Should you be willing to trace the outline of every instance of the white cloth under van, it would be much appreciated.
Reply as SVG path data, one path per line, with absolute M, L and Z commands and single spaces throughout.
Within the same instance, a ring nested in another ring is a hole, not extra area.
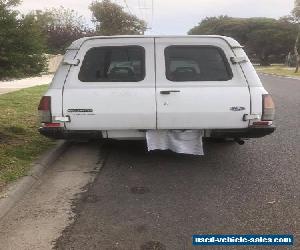
M 204 134 L 202 130 L 184 130 L 186 131 L 178 130 L 149 130 L 146 134 L 148 149 L 149 151 L 156 150 L 170 150 L 177 153 L 197 155 L 204 155 L 202 138 Z

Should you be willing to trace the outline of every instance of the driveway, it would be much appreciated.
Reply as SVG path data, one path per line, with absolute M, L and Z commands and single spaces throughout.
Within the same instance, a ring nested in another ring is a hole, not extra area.
M 41 85 L 45 85 L 50 83 L 52 81 L 53 75 L 51 74 L 47 75 L 43 75 L 38 77 L 33 77 L 15 80 L 7 81 L 0 81 L 0 95 L 3 94 L 11 92 L 25 88 Z
M 247 141 L 245 145 L 205 143 L 205 157 L 180 155 L 169 152 L 147 152 L 143 142 L 113 142 L 101 144 L 74 144 L 43 178 L 43 182 L 36 186 L 0 223 L 0 245 L 4 249 L 48 249 L 54 246 L 59 249 L 200 249 L 191 245 L 192 234 L 294 234 L 296 241 L 295 249 L 299 249 L 300 187 L 300 125 L 300 81 L 263 75 L 262 79 L 266 88 L 271 92 L 277 104 L 277 116 L 276 123 L 278 128 L 275 134 L 264 138 Z

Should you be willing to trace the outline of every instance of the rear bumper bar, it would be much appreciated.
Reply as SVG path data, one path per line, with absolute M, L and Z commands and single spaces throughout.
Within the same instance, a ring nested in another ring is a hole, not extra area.
M 247 139 L 248 138 L 257 138 L 264 137 L 264 136 L 272 134 L 276 129 L 276 127 L 274 126 L 253 126 L 245 129 L 234 129 L 216 130 L 212 130 L 211 135 L 211 137 L 216 138 L 243 138 Z
M 253 126 L 243 129 L 221 129 L 211 130 L 211 134 L 210 137 L 215 138 L 239 138 L 243 139 L 252 138 L 258 138 L 266 136 L 271 134 L 275 131 L 276 127 L 274 126 Z M 63 128 L 45 128 L 43 127 L 38 130 L 41 134 L 47 137 L 57 139 L 96 139 L 102 139 L 102 131 L 98 131 L 94 130 L 90 131 L 70 130 L 66 130 Z
M 68 140 L 75 139 L 81 140 L 79 139 L 101 139 L 102 137 L 102 132 L 100 131 L 90 131 L 70 130 L 66 130 L 63 128 L 46 128 L 42 127 L 38 129 L 40 133 L 41 134 L 49 138 L 56 139 L 64 139 Z

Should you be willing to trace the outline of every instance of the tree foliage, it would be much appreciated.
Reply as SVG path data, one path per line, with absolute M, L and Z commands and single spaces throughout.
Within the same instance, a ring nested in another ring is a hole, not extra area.
M 30 75 L 39 73 L 44 70 L 47 61 L 43 55 L 44 47 L 44 41 L 39 28 L 35 20 L 29 16 L 20 16 L 19 12 L 12 9 L 19 4 L 19 0 L 0 0 L 0 78 L 9 77 L 16 77 L 26 75 Z
M 147 27 L 146 22 L 129 13 L 125 12 L 121 6 L 115 3 L 113 3 L 109 0 L 104 0 L 100 2 L 95 0 L 90 6 L 90 10 L 92 11 L 94 21 L 96 24 L 96 33 L 99 35 L 133 35 L 138 34 L 136 35 L 141 35 L 145 32 Z
M 30 13 L 30 15 L 34 17 L 46 39 L 48 51 L 48 53 L 55 54 L 60 53 L 64 53 L 65 50 L 73 41 L 86 36 L 90 36 L 94 34 L 94 32 L 86 26 L 83 17 L 78 15 L 74 10 L 66 9 L 62 6 L 58 8 L 54 8 L 43 10 L 37 10 Z
M 299 19 L 300 17 L 300 0 L 295 0 L 294 7 L 293 12 L 292 10 L 292 15 L 297 18 Z
M 295 73 L 297 73 L 299 69 L 300 59 L 299 53 L 298 51 L 300 36 L 300 0 L 295 0 L 294 8 L 292 12 L 292 16 L 294 23 L 296 23 L 298 26 L 298 30 L 294 46 L 294 51 L 296 58 L 296 66 Z
M 195 27 L 189 31 L 189 34 L 213 34 L 229 36 L 234 38 L 244 45 L 248 53 L 259 60 L 262 65 L 270 65 L 270 56 L 280 57 L 284 57 L 288 52 L 292 50 L 295 38 L 296 27 L 294 23 L 286 17 L 279 20 L 268 18 L 236 18 L 225 16 L 221 16 L 219 17 L 207 17 Z

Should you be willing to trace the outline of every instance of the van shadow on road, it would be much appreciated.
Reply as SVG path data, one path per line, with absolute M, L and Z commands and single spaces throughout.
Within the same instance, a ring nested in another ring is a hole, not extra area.
M 192 249 L 191 238 L 193 234 L 253 234 L 296 233 L 297 199 L 292 183 L 288 183 L 278 170 L 278 165 L 281 159 L 279 153 L 274 162 L 270 162 L 270 155 L 276 156 L 271 148 L 260 148 L 262 143 L 269 144 L 273 137 L 249 141 L 243 147 L 233 143 L 213 143 L 209 142 L 204 145 L 206 156 L 195 156 L 181 155 L 170 152 L 147 152 L 145 143 L 137 142 L 111 142 L 103 144 L 100 154 L 106 153 L 106 161 L 96 180 L 89 188 L 87 192 L 74 202 L 74 207 L 77 217 L 74 223 L 66 229 L 56 243 L 58 249 Z

